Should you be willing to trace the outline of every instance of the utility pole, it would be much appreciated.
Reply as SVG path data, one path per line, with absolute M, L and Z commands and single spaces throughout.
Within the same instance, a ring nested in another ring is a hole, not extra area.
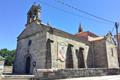
M 118 29 L 119 25 L 118 22 L 115 22 L 116 33 L 117 45 L 117 50 L 118 56 L 119 66 L 120 68 L 120 58 L 119 45 L 119 40 Z

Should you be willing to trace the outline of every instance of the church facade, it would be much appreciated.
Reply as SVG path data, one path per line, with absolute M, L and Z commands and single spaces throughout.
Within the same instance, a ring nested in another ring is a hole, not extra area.
M 13 68 L 13 72 L 17 74 L 33 74 L 34 70 L 37 69 L 62 69 L 71 68 L 75 69 L 80 68 L 89 68 L 88 64 L 88 58 L 90 45 L 89 47 L 89 42 L 77 37 L 77 36 L 71 34 L 57 29 L 52 27 L 48 24 L 47 25 L 42 23 L 40 19 L 40 13 L 41 7 L 38 5 L 33 4 L 27 15 L 27 22 L 26 27 L 23 31 L 18 37 L 17 42 L 17 51 L 15 59 Z M 93 64 L 91 63 L 93 62 L 89 63 L 89 64 Z M 99 65 L 99 62 L 98 63 Z M 106 66 L 105 67 L 106 69 Z
M 88 52 L 89 46 L 82 42 L 81 41 L 81 40 L 73 35 L 57 29 L 53 28 L 52 27 L 48 25 L 42 24 L 38 18 L 39 8 L 40 10 L 39 6 L 33 5 L 29 11 L 28 14 L 28 19 L 26 27 L 22 33 L 18 36 L 17 47 L 17 51 L 15 60 L 14 64 L 14 68 L 13 72 L 16 73 L 24 74 L 25 73 L 33 73 L 34 68 L 39 69 L 51 69 L 56 68 L 60 69 L 71 68 L 83 68 L 87 67 L 86 63 L 83 62 L 85 62 L 87 57 L 86 57 Z M 34 11 L 36 12 L 38 13 L 34 13 Z M 77 56 L 78 54 L 79 56 L 79 57 Z

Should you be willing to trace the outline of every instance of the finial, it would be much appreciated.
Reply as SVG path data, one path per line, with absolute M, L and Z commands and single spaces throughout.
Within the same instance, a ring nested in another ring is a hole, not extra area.
M 83 29 L 81 24 L 79 24 L 79 28 L 78 31 L 79 33 L 84 31 L 83 30 Z

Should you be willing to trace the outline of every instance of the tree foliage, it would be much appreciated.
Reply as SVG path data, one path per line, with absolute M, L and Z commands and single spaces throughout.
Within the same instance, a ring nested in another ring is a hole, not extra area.
M 2 49 L 0 51 L 0 56 L 4 57 L 5 59 L 5 65 L 11 66 L 12 64 L 13 66 L 13 60 L 14 62 L 16 50 L 9 50 L 6 48 Z

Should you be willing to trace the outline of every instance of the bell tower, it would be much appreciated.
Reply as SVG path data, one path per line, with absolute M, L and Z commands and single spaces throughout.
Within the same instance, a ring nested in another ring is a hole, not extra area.
M 40 22 L 41 22 L 40 17 L 41 9 L 40 5 L 38 5 L 34 3 L 30 9 L 27 14 L 27 24 L 28 24 L 35 21 Z

